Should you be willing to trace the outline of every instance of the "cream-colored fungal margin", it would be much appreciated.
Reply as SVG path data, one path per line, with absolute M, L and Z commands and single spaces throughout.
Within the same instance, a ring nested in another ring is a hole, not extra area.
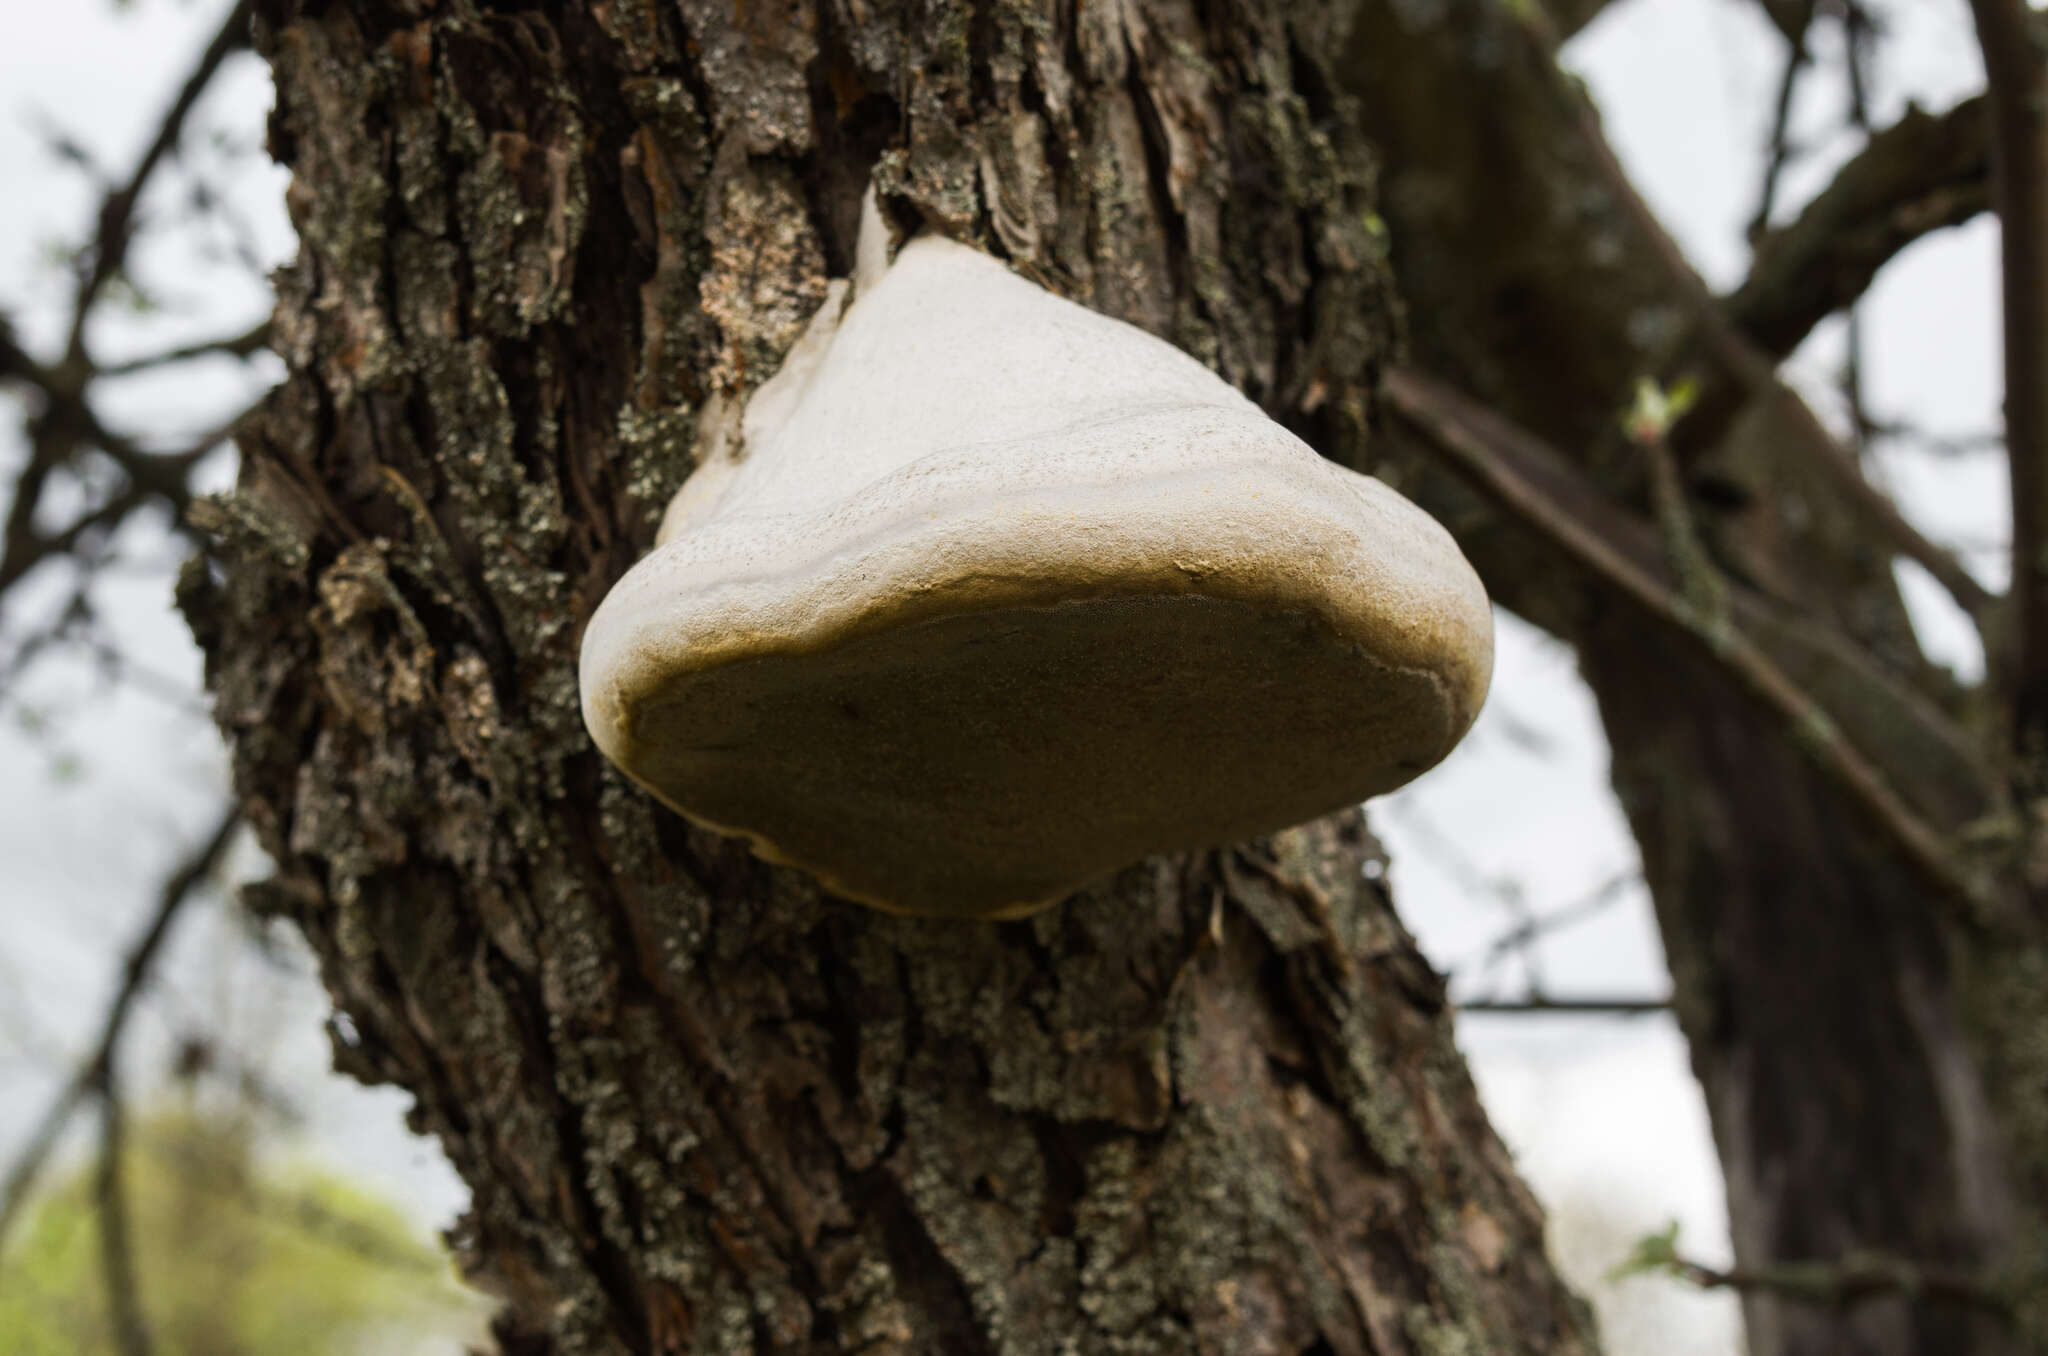
M 1054 296 L 966 246 L 926 235 L 889 262 L 880 217 L 867 202 L 853 288 L 838 280 L 780 371 L 750 401 L 733 439 L 714 433 L 664 522 L 659 544 L 607 596 L 585 633 L 580 672 L 585 719 L 600 748 L 627 773 L 693 821 L 747 837 L 761 855 L 810 869 L 835 892 L 885 909 L 987 918 L 1027 912 L 1150 852 L 1217 844 L 1279 828 L 1395 787 L 1443 758 L 1472 722 L 1491 674 L 1491 615 L 1477 578 L 1443 529 L 1383 484 L 1329 464 L 1193 359 L 1155 338 Z

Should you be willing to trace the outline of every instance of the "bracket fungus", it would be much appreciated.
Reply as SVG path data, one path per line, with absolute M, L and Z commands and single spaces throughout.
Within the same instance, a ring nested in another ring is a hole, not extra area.
M 656 548 L 614 586 L 587 626 L 579 672 L 585 721 L 601 750 L 629 775 L 692 821 L 749 839 L 760 856 L 806 868 L 834 892 L 884 909 L 928 915 L 1018 917 L 1152 852 L 1218 845 L 1281 828 L 1397 787 L 1444 757 L 1472 723 L 1489 683 L 1493 638 L 1486 594 L 1447 531 L 1387 486 L 1323 459 L 1201 364 L 1162 340 L 1055 296 L 966 245 L 924 235 L 887 266 L 865 263 L 857 298 L 838 280 L 804 338 L 746 409 L 739 456 L 715 450 L 676 497 Z

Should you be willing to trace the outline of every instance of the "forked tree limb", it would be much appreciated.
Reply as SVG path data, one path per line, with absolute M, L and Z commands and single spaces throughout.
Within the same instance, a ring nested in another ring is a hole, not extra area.
M 159 163 L 177 146 L 191 112 L 229 55 L 250 45 L 251 0 L 237 0 L 159 122 L 158 131 L 124 183 L 108 193 L 101 204 L 96 235 L 87 264 L 82 268 L 74 301 L 72 322 L 65 349 L 68 361 L 79 362 L 85 358 L 84 329 L 100 290 L 121 270 L 134 235 L 135 209 Z
M 1657 618 L 1700 641 L 1746 690 L 1786 720 L 1802 749 L 1879 826 L 1931 889 L 1968 919 L 1982 908 L 1981 891 L 1961 873 L 1943 837 L 1907 804 L 1860 751 L 1843 737 L 1831 716 L 1759 648 L 1729 622 L 1707 618 L 1655 576 L 1553 504 L 1535 486 L 1518 475 L 1496 449 L 1503 443 L 1534 440 L 1534 436 L 1444 385 L 1409 368 L 1389 371 L 1382 388 L 1394 411 L 1492 499 L 1566 553 L 1574 561 Z
M 1756 240 L 1748 277 L 1722 301 L 1729 318 L 1767 354 L 1779 359 L 1791 353 L 1824 318 L 1850 306 L 1864 294 L 1881 268 L 1909 246 L 1934 231 L 1964 223 L 1990 207 L 1988 108 L 1983 96 L 1975 96 L 1938 115 L 1911 108 L 1893 125 L 1877 132 L 1792 221 Z
M 1984 632 L 1996 600 L 1947 549 L 1931 541 L 1912 524 L 1885 493 L 1866 478 L 1855 458 L 1828 432 L 1777 375 L 1777 361 L 1731 318 L 1636 188 L 1606 140 L 1592 101 L 1580 94 L 1576 111 L 1591 162 L 1618 206 L 1639 230 L 1652 258 L 1690 310 L 1699 342 L 1741 393 L 1750 399 L 1779 399 L 1790 403 L 1801 426 L 1800 444 L 1812 450 L 1821 469 L 1853 509 L 1885 538 L 1895 552 L 1923 566 Z M 1534 42 L 1555 42 L 1540 15 L 1528 23 Z M 1729 415 L 1732 402 L 1709 395 L 1700 405 Z M 1674 436 L 1674 445 L 1684 446 L 1683 431 Z
M 45 1111 L 0 1185 L 0 1242 L 4 1242 L 65 1126 L 81 1104 L 106 1090 L 119 1043 L 136 1000 L 151 975 L 157 957 L 177 917 L 222 858 L 241 817 L 238 806 L 227 808 L 208 837 L 196 847 L 163 883 L 149 922 L 123 962 L 120 980 L 107 1007 L 96 1044 Z

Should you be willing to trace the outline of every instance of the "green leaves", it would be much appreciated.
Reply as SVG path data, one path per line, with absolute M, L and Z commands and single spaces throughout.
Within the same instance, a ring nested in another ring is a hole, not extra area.
M 421 1239 L 396 1208 L 322 1169 L 260 1155 L 244 1124 L 226 1117 L 175 1109 L 155 1114 L 131 1127 L 126 1170 L 138 1289 L 158 1356 L 351 1356 L 382 1336 L 403 1333 L 402 1350 L 429 1350 L 438 1334 L 454 1352 L 462 1336 L 478 1333 L 487 1304 L 457 1285 L 445 1256 Z M 9 1356 L 94 1356 L 115 1351 L 102 1276 L 89 1165 L 56 1184 L 0 1256 L 0 1335 Z
M 1678 1220 L 1672 1219 L 1664 1230 L 1638 1238 L 1627 1255 L 1607 1272 L 1605 1277 L 1610 1283 L 1645 1274 L 1681 1275 L 1684 1269 L 1676 1247 L 1680 1226 Z

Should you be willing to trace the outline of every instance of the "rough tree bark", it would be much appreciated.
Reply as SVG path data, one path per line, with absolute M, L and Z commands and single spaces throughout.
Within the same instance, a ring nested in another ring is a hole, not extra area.
M 1052 287 L 1181 343 L 1340 459 L 1363 457 L 1373 375 L 1394 344 L 1395 310 L 1357 109 L 1335 78 L 1357 5 L 1284 1 L 952 4 L 937 0 L 601 0 L 555 5 L 454 0 L 261 0 L 255 34 L 280 89 L 272 130 L 303 252 L 280 276 L 274 341 L 291 375 L 242 433 L 241 488 L 200 510 L 217 548 L 182 579 L 247 813 L 278 866 L 251 901 L 301 928 L 322 961 L 339 1067 L 405 1089 L 475 1195 L 454 1237 L 465 1269 L 506 1298 L 505 1346 L 532 1352 L 1570 1352 L 1591 1350 L 1590 1320 L 1546 1263 L 1539 1215 L 1486 1124 L 1450 1035 L 1442 988 L 1392 914 L 1377 849 L 1356 812 L 1239 848 L 1143 863 L 1029 922 L 969 926 L 887 918 L 843 903 L 656 808 L 593 753 L 578 721 L 574 665 L 581 620 L 650 539 L 697 446 L 775 366 L 833 275 L 848 271 L 858 195 L 872 176 L 892 217 L 974 240 Z

